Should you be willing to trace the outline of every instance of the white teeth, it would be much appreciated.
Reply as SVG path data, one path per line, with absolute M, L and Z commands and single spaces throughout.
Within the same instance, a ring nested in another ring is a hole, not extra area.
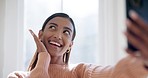
M 50 43 L 55 45 L 59 47 L 62 46 L 58 43 L 53 41 L 50 41 Z

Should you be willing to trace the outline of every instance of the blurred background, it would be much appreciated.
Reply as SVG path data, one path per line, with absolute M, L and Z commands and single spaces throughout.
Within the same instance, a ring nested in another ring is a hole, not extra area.
M 76 30 L 77 34 L 75 39 L 70 58 L 70 63 L 71 65 L 83 62 L 88 63 L 90 63 L 103 66 L 112 65 L 116 64 L 120 59 L 126 55 L 125 51 L 124 50 L 126 46 L 126 39 L 123 33 L 124 32 L 126 28 L 125 23 L 125 0 L 0 0 L 0 78 L 6 78 L 9 73 L 13 71 L 26 71 L 26 69 L 36 49 L 36 46 L 34 41 L 32 37 L 28 31 L 28 29 L 32 29 L 37 35 L 39 33 L 38 32 L 41 28 L 43 23 L 47 17 L 54 13 L 61 12 L 67 13 L 74 21 L 76 26 Z

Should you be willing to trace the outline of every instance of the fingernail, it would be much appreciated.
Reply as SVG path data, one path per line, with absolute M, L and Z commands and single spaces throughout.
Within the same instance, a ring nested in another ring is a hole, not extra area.
M 131 22 L 128 18 L 126 21 L 126 25 L 128 26 L 131 25 Z
M 132 19 L 137 19 L 138 17 L 138 15 L 135 11 L 131 10 L 130 9 L 129 14 Z
M 30 29 L 29 28 L 29 32 L 33 35 L 34 35 L 33 31 Z

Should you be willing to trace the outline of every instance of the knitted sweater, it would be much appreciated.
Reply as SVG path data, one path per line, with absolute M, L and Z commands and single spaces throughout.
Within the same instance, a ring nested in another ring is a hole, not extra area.
M 49 78 L 147 78 L 148 74 L 148 70 L 145 68 L 144 68 L 142 60 L 140 58 L 136 58 L 131 56 L 128 56 L 124 58 L 119 61 L 116 65 L 112 67 L 113 66 L 105 66 L 107 67 L 98 66 L 90 64 L 82 64 L 84 63 L 79 64 L 75 67 L 71 69 L 68 68 L 68 66 L 55 64 L 50 64 L 49 67 L 48 72 Z M 32 75 L 35 75 L 39 74 L 45 76 L 42 74 L 46 74 L 40 70 L 36 70 L 40 72 L 39 73 L 35 73 Z M 24 78 L 28 78 L 28 77 L 26 76 L 30 74 L 23 74 L 26 75 Z M 41 76 L 40 78 L 46 78 Z M 32 78 L 30 76 L 29 78 Z M 29 73 L 31 73 L 30 71 Z
M 57 65 L 51 64 L 49 69 L 49 74 L 50 78 L 147 78 L 148 76 L 148 70 L 145 69 L 143 65 L 142 60 L 135 58 L 131 56 L 129 56 L 119 61 L 114 67 L 108 66 L 105 67 L 93 65 L 91 64 L 80 64 L 76 66 L 76 67 L 71 70 L 67 67 L 61 65 Z

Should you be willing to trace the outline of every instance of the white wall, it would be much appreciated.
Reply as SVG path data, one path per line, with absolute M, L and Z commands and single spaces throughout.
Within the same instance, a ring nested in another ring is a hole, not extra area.
M 19 70 L 24 68 L 22 68 L 23 66 L 23 61 L 20 61 L 25 59 L 23 59 L 24 49 L 24 43 L 23 39 L 24 35 L 23 37 L 24 30 L 23 30 L 24 28 L 23 21 L 24 23 L 23 18 L 23 9 L 24 11 L 23 4 L 23 0 L 1 0 L 0 3 L 0 14 L 1 12 L 0 17 L 1 17 L 0 20 L 1 21 L 0 24 L 0 40 L 1 38 L 0 42 L 3 44 L 0 44 L 0 63 L 1 61 L 0 71 L 3 71 L 1 72 L 0 73 L 0 78 L 6 78 L 9 73 L 15 70 Z
M 125 0 L 99 0 L 99 38 L 100 36 L 99 41 L 99 55 L 100 53 L 99 59 L 103 59 L 100 62 L 101 64 L 106 65 L 110 64 L 112 65 L 116 63 L 120 59 L 125 56 L 125 52 L 124 49 L 126 46 L 126 39 L 123 33 L 124 32 L 126 28 L 125 23 Z
M 5 4 L 5 0 L 1 0 L 0 3 L 0 78 L 3 78 L 3 71 L 2 73 L 3 69 L 4 63 L 3 65 L 4 61 L 3 62 L 4 59 L 4 55 L 3 57 L 4 53 L 4 22 L 5 18 L 4 20 L 5 16 L 5 6 L 4 8 Z

